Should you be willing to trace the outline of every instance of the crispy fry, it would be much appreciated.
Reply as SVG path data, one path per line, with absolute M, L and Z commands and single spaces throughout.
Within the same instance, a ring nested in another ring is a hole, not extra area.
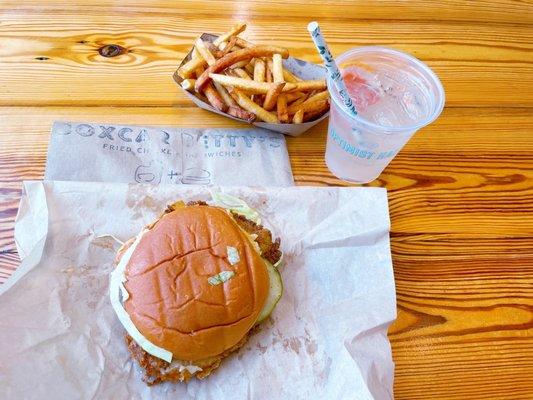
M 247 60 L 243 60 L 234 64 L 229 67 L 230 69 L 241 68 L 242 68 L 250 62 Z
M 289 116 L 287 110 L 287 105 L 286 98 L 284 94 L 282 94 L 278 96 L 277 101 L 277 112 L 279 121 L 283 123 L 288 123 L 289 121 Z
M 291 72 L 285 68 L 283 68 L 283 76 L 286 82 L 296 83 L 297 82 L 302 81 L 302 79 L 296 76 Z
M 193 91 L 194 89 L 194 84 L 196 80 L 194 79 L 184 79 L 181 84 L 182 88 L 185 90 L 189 91 Z
M 303 110 L 299 110 L 294 114 L 293 119 L 293 123 L 302 123 L 303 121 L 304 112 Z
M 223 112 L 225 112 L 228 108 L 213 85 L 212 82 L 208 82 L 210 83 L 205 87 L 204 92 L 209 102 L 214 108 L 219 110 Z
M 206 69 L 202 66 L 200 66 L 195 69 L 195 73 L 196 77 L 202 76 L 201 75 L 205 70 Z
M 323 108 L 324 104 L 328 105 L 328 100 L 319 100 L 317 101 L 311 102 L 307 102 L 307 101 L 301 104 L 297 105 L 291 105 L 287 110 L 289 114 L 293 114 L 297 112 L 299 109 L 304 110 L 304 113 L 314 111 L 315 109 L 319 109 Z
M 250 123 L 254 121 L 256 119 L 256 115 L 243 109 L 238 106 L 232 107 L 234 106 L 230 107 L 229 107 L 227 112 L 228 114 L 233 116 L 244 120 Z
M 248 74 L 252 75 L 253 77 L 254 71 L 254 67 L 252 63 L 251 62 L 249 63 L 248 64 L 244 66 L 244 68 Z
M 318 101 L 321 100 L 325 100 L 329 99 L 329 94 L 327 90 L 325 90 L 309 96 L 305 103 L 310 102 Z
M 273 64 L 272 59 L 266 59 L 265 76 L 266 83 L 267 82 L 273 82 L 273 73 L 272 75 Z
M 294 83 L 287 83 L 283 90 L 285 92 L 298 91 L 321 90 L 326 89 L 326 84 L 325 80 L 308 80 L 306 81 L 302 81 Z M 197 83 L 198 86 L 198 80 Z
M 240 68 L 234 68 L 233 70 L 236 75 L 241 78 L 249 80 L 253 80 L 252 79 L 244 69 Z
M 212 43 L 204 42 L 206 46 L 214 57 L 217 59 L 223 56 L 223 54 L 221 50 L 220 50 L 215 46 Z
M 219 36 L 213 42 L 214 45 L 217 46 L 221 43 L 226 41 L 231 38 L 229 37 L 235 36 L 242 32 L 246 29 L 246 24 L 241 22 L 240 22 L 235 25 L 234 25 L 232 29 L 227 32 L 224 33 Z
M 274 54 L 272 57 L 272 67 L 273 81 L 276 82 L 283 82 L 285 81 L 283 77 L 283 69 L 282 58 L 280 54 Z
M 256 59 L 256 61 L 254 65 L 254 73 L 253 78 L 254 76 L 254 81 L 259 82 L 264 82 L 265 80 L 265 72 L 266 72 L 265 68 L 265 64 L 264 60 L 260 59 Z
M 329 102 L 325 100 L 321 108 L 316 108 L 307 112 L 304 112 L 304 116 L 303 121 L 306 122 L 317 119 L 318 118 L 328 111 L 329 107 Z
M 237 36 L 236 37 L 236 45 L 243 48 L 246 48 L 255 46 L 254 44 L 241 38 Z
M 196 48 L 197 47 L 193 47 L 191 57 L 191 59 L 195 59 L 201 57 L 201 56 Z
M 206 65 L 206 61 L 202 58 L 196 58 L 190 60 L 183 65 L 178 69 L 178 75 L 184 79 L 190 78 L 192 74 L 196 69 L 197 67 Z
M 305 102 L 307 98 L 307 94 L 304 94 L 304 96 L 299 98 L 292 102 L 290 106 L 289 105 L 290 110 L 292 108 L 299 107 Z
M 236 41 L 236 37 L 234 36 L 233 35 L 227 43 L 223 42 L 225 44 L 221 52 L 221 54 L 219 58 L 225 55 L 232 50 L 232 49 L 235 45 Z
M 198 38 L 195 43 L 195 48 L 201 56 L 207 63 L 210 66 L 215 64 L 216 63 L 216 59 L 215 58 L 201 38 Z
M 268 111 L 272 110 L 277 104 L 277 101 L 278 97 L 282 90 L 285 84 L 284 82 L 276 82 L 271 84 L 271 88 L 270 89 L 267 93 L 263 104 L 263 108 Z
M 228 107 L 236 107 L 238 106 L 236 102 L 234 100 L 229 94 L 224 86 L 218 83 L 213 81 L 213 84 L 215 88 L 224 102 Z
M 304 101 L 307 96 L 302 92 L 290 92 L 285 94 L 287 102 L 287 104 L 289 104 L 301 98 L 304 98 Z
M 196 91 L 201 92 L 209 80 L 209 73 L 216 73 L 225 69 L 230 66 L 235 64 L 243 60 L 249 60 L 255 57 L 268 57 L 277 52 L 276 49 L 270 46 L 256 46 L 232 52 L 217 60 L 215 64 L 209 67 L 197 80 L 195 87 Z M 283 58 L 288 57 L 288 52 L 281 54 Z M 290 85 L 296 85 L 295 83 Z
M 209 75 L 212 80 L 221 84 L 225 86 L 232 86 L 238 89 L 244 90 L 249 93 L 262 93 L 266 94 L 270 89 L 271 85 L 265 82 L 255 82 L 255 81 L 226 75 L 216 74 L 211 73 Z
M 278 123 L 279 121 L 275 115 L 265 110 L 261 107 L 255 103 L 243 93 L 239 90 L 234 88 L 233 92 L 236 96 L 236 100 L 239 105 L 244 109 L 255 114 L 260 119 L 266 122 L 271 123 Z

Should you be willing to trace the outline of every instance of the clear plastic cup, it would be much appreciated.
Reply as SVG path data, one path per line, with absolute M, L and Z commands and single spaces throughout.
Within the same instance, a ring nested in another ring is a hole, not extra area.
M 350 73 L 344 78 L 358 112 L 357 116 L 352 115 L 346 108 L 333 82 L 328 77 L 328 88 L 331 100 L 331 107 L 325 157 L 327 165 L 331 172 L 340 179 L 357 183 L 367 183 L 375 180 L 417 130 L 433 122 L 440 114 L 444 106 L 445 95 L 441 82 L 432 70 L 426 65 L 412 56 L 399 51 L 381 47 L 361 47 L 344 52 L 336 61 L 343 74 Z

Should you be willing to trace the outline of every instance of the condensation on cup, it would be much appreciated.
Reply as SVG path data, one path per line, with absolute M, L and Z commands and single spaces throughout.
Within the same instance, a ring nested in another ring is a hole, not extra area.
M 328 78 L 328 88 L 331 99 L 331 107 L 325 157 L 329 170 L 340 179 L 357 183 L 367 183 L 375 180 L 417 130 L 433 122 L 440 114 L 444 106 L 444 90 L 438 78 L 428 66 L 411 56 L 395 50 L 379 47 L 362 47 L 348 51 L 336 59 L 351 97 L 358 112 L 358 116 L 353 116 L 345 107 L 332 81 Z

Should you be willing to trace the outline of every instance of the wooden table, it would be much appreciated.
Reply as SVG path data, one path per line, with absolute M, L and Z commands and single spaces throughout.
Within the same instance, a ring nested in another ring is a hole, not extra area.
M 395 394 L 398 399 L 531 399 L 533 395 L 533 76 L 533 4 L 511 0 L 460 1 L 302 1 L 176 1 L 165 0 L 113 1 L 109 0 L 79 1 L 3 0 L 0 5 L 0 279 L 5 280 L 18 264 L 13 237 L 13 227 L 23 179 L 42 179 L 51 122 L 58 119 L 101 121 L 128 124 L 238 127 L 242 125 L 193 107 L 172 81 L 171 74 L 199 32 L 222 32 L 236 20 L 249 20 L 248 38 L 261 43 L 278 42 L 290 48 L 293 56 L 319 62 L 305 27 L 312 18 L 319 21 L 335 55 L 355 46 L 379 44 L 410 52 L 430 65 L 441 78 L 447 94 L 446 108 L 438 121 L 417 134 L 373 185 L 388 188 L 392 223 L 391 239 L 398 300 L 398 319 L 389 331 L 396 365 Z M 323 158 L 327 122 L 323 122 L 299 139 L 287 139 L 296 183 L 303 185 L 347 185 L 329 174 Z M 98 54 L 99 47 L 113 43 L 125 48 L 125 53 L 108 59 Z

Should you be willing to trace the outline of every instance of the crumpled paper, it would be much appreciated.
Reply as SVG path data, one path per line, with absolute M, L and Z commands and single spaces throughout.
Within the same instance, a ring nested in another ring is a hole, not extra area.
M 0 287 L 0 386 L 3 399 L 232 399 L 392 399 L 393 366 L 386 328 L 396 317 L 395 294 L 389 243 L 389 223 L 386 190 L 378 188 L 334 188 L 300 187 L 255 189 L 238 187 L 154 186 L 106 183 L 54 182 L 25 182 L 25 195 L 17 223 L 17 243 L 26 256 L 14 276 Z M 117 245 L 107 234 L 126 240 L 159 215 L 166 204 L 177 199 L 210 199 L 210 190 L 222 191 L 241 198 L 258 210 L 274 234 L 281 237 L 285 263 L 283 268 L 284 294 L 270 318 L 242 349 L 224 361 L 220 368 L 204 381 L 192 380 L 187 384 L 165 384 L 149 387 L 142 382 L 140 370 L 130 358 L 123 339 L 124 331 L 109 302 L 108 283 Z M 43 231 L 46 227 L 46 242 L 43 248 Z
M 153 127 L 82 122 L 55 122 L 52 128 L 45 172 L 45 180 L 111 182 L 162 184 L 224 185 L 270 186 L 292 186 L 294 182 L 284 136 L 264 129 L 250 127 L 242 129 L 212 128 Z

